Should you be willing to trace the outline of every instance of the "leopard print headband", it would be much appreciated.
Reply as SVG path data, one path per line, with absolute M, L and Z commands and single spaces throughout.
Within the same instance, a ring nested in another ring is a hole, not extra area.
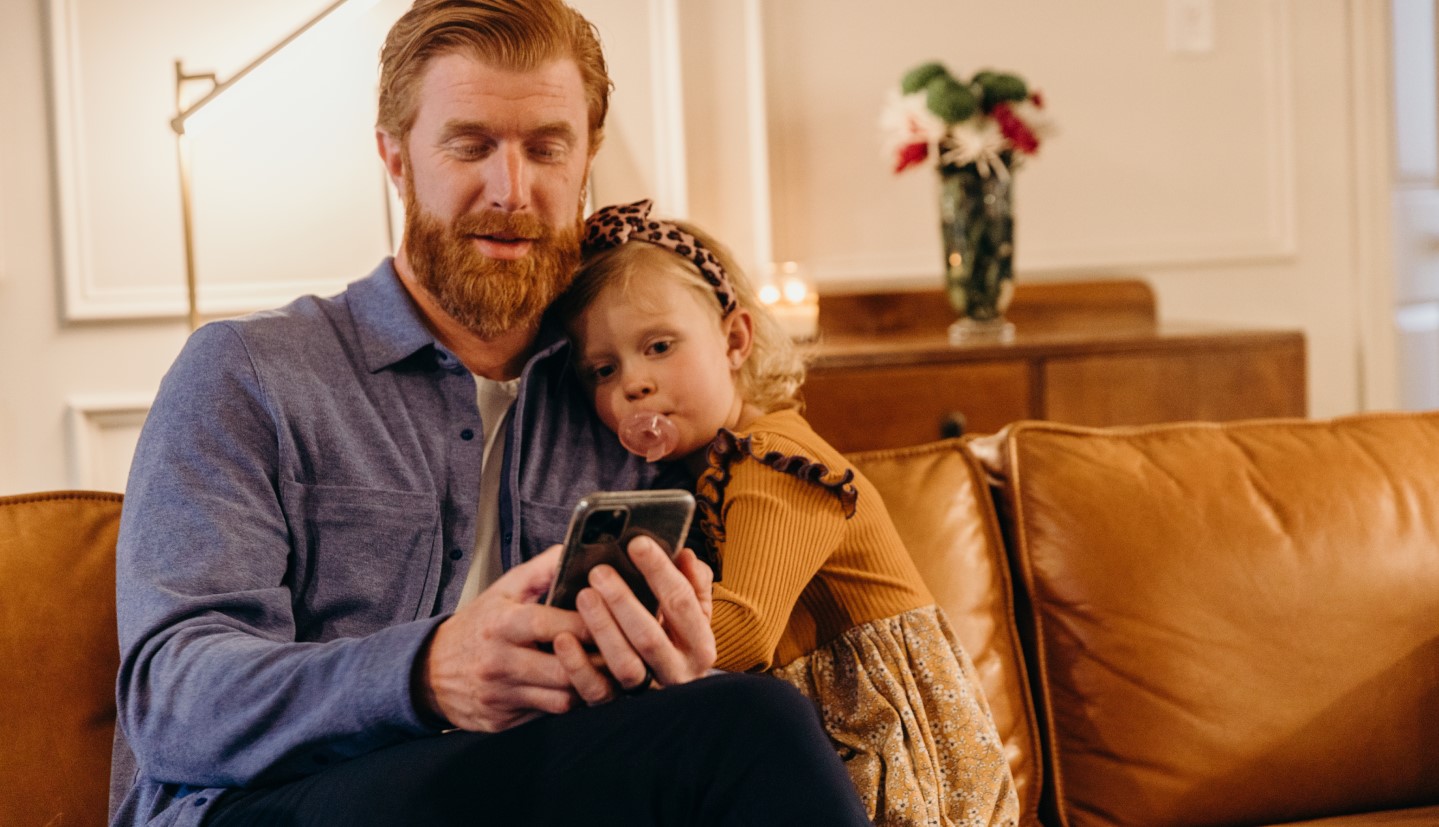
M 669 250 L 694 264 L 705 279 L 713 288 L 722 310 L 722 316 L 727 316 L 737 307 L 737 301 L 728 276 L 715 254 L 697 238 L 671 222 L 648 218 L 653 201 L 646 199 L 625 205 L 611 205 L 598 209 L 586 220 L 583 251 L 588 254 L 614 248 L 630 241 L 640 241 L 656 245 Z

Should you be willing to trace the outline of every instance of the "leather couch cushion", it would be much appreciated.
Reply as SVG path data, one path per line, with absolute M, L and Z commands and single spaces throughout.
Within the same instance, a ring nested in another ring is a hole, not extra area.
M 1439 806 L 1433 806 L 1375 813 L 1367 813 L 1299 822 L 1294 822 L 1274 827 L 1418 827 L 1422 826 L 1431 827 L 1439 823 Z
M 855 454 L 850 458 L 878 489 L 911 555 L 940 607 L 944 609 L 960 641 L 976 665 L 1015 779 L 1024 825 L 1036 824 L 1040 784 L 1037 733 L 1026 684 L 1025 669 L 1013 618 L 1012 593 L 999 531 L 981 470 L 958 439 L 909 448 Z
M 121 499 L 117 494 L 71 492 L 0 497 L 0 780 L 0 822 L 19 825 L 105 824 L 114 718 L 114 683 L 118 665 L 114 573 L 115 546 Z
M 1025 606 L 1019 626 L 1033 644 L 1041 719 L 1051 736 L 1046 810 L 1066 825 L 1272 824 L 1336 814 L 1439 804 L 1439 415 L 1364 415 L 1329 422 L 1267 421 L 1102 430 L 1023 423 L 994 438 L 991 469 L 1001 480 Z

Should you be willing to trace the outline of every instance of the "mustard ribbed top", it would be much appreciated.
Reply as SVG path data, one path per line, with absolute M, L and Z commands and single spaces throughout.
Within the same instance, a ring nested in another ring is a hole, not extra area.
M 711 451 L 711 463 L 697 482 L 697 496 L 718 506 L 721 580 L 715 584 L 712 625 L 716 638 L 719 668 L 734 671 L 765 670 L 785 664 L 825 644 L 856 626 L 934 603 L 898 535 L 876 489 L 793 410 L 764 415 L 736 435 L 743 447 Z M 847 471 L 853 471 L 854 511 L 851 517 L 835 485 Z

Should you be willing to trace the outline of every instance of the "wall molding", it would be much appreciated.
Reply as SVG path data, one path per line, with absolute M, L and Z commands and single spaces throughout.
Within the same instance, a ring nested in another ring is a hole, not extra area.
M 142 183 L 172 189 L 176 240 L 173 251 L 173 277 L 170 284 L 104 284 L 97 275 L 92 226 L 92 182 L 86 159 L 85 96 L 80 38 L 81 0 L 45 0 L 52 109 L 54 122 L 56 213 L 59 225 L 60 270 L 63 319 L 68 322 L 113 321 L 139 319 L 182 319 L 187 316 L 182 251 L 179 239 L 179 186 L 177 178 Z M 283 304 L 305 293 L 331 294 L 344 285 L 333 279 L 303 279 L 202 283 L 199 298 L 202 316 L 233 315 Z
M 752 260 L 760 270 L 755 276 L 762 279 L 774 262 L 773 238 L 774 234 L 773 200 L 770 161 L 770 140 L 765 49 L 765 27 L 762 0 L 744 0 L 743 12 L 745 45 L 743 54 L 748 155 L 751 205 L 750 210 L 753 239 Z
M 1364 94 L 1364 90 L 1390 89 L 1396 56 L 1389 35 L 1392 19 L 1391 4 L 1350 0 L 1348 6 L 1351 160 L 1354 179 L 1354 221 L 1353 308 L 1358 337 L 1358 407 L 1362 410 L 1388 410 L 1400 405 L 1400 332 L 1404 328 L 1403 309 L 1396 314 L 1396 293 L 1394 205 L 1389 179 L 1395 174 L 1394 109 L 1389 95 Z
M 68 484 L 71 488 L 91 490 L 114 486 L 104 478 L 101 447 L 109 431 L 138 429 L 143 423 L 153 402 L 153 395 L 128 394 L 109 396 L 76 396 L 68 400 L 66 410 L 67 435 L 70 449 L 68 468 Z
M 684 121 L 684 105 L 678 0 L 649 0 L 649 34 L 653 135 L 656 151 L 656 197 L 663 212 L 674 215 L 687 216 L 689 211 L 687 157 Z

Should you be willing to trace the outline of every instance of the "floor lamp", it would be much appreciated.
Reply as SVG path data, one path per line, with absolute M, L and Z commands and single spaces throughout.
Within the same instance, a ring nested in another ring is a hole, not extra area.
M 184 245 L 188 319 L 191 330 L 198 328 L 200 320 L 197 296 L 197 277 L 195 260 L 190 163 L 185 125 L 188 120 L 252 71 L 271 59 L 310 29 L 350 0 L 335 0 L 312 18 L 225 80 L 221 81 L 214 72 L 187 73 L 180 59 L 175 60 L 175 115 L 170 122 L 176 140 L 176 155 L 179 174 Z M 183 102 L 183 91 L 190 83 L 207 81 L 211 88 L 200 98 L 186 107 Z

